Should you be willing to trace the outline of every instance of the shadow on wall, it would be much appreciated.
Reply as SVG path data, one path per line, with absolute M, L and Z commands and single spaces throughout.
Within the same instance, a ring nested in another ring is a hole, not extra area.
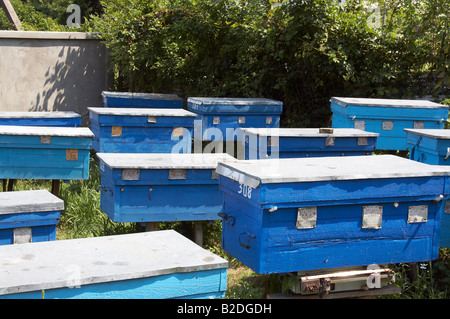
M 106 69 L 106 50 L 103 45 L 99 41 L 79 40 L 72 40 L 67 44 L 68 41 L 61 40 L 56 43 L 53 42 L 47 50 L 42 50 L 43 58 L 42 64 L 46 61 L 51 61 L 55 64 L 52 66 L 49 62 L 47 67 L 44 65 L 39 68 L 41 72 L 46 69 L 44 74 L 45 80 L 42 84 L 41 89 L 35 90 L 35 99 L 28 111 L 74 111 L 82 116 L 83 125 L 87 125 L 88 119 L 88 112 L 87 107 L 92 106 L 102 106 L 101 92 L 107 88 Z

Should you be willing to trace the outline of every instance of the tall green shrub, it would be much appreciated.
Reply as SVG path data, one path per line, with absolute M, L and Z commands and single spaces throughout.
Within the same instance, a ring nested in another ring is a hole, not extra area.
M 337 0 L 301 0 L 291 1 L 257 0 L 249 1 L 227 0 L 181 0 L 173 1 L 114 0 L 103 1 L 104 15 L 93 18 L 92 29 L 101 32 L 110 51 L 111 65 L 115 73 L 115 90 L 150 92 L 173 92 L 185 96 L 267 97 L 282 100 L 285 106 L 282 121 L 283 126 L 315 127 L 330 124 L 329 97 L 334 96 L 345 96 L 403 98 L 434 94 L 448 95 L 448 12 L 444 0 L 406 1 L 382 0 L 376 1 L 349 0 L 341 3 Z

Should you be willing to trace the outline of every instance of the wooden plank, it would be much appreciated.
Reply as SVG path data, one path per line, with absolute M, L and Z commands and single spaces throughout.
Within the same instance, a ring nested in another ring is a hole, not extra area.
M 274 294 L 269 294 L 265 297 L 268 299 L 332 299 L 355 298 L 363 298 L 381 296 L 381 295 L 400 294 L 402 290 L 394 285 L 389 285 L 384 287 L 375 289 L 367 290 L 360 290 L 330 293 L 322 295 L 317 294 L 313 295 L 298 295 Z
M 197 245 L 202 246 L 203 244 L 203 223 L 200 221 L 195 221 L 194 224 L 194 238 Z
M 13 25 L 15 30 L 23 31 L 23 28 L 17 15 L 11 3 L 10 4 L 10 0 L 1 0 L 0 3 L 1 4 L 3 9 L 5 12 L 8 19 Z
M 115 281 L 98 284 L 69 287 L 35 291 L 20 294 L 0 295 L 0 299 L 108 299 L 167 299 L 171 298 L 192 299 L 210 299 L 223 298 L 226 290 L 222 290 L 221 278 L 226 277 L 226 269 L 214 269 L 212 270 L 192 272 L 173 274 L 144 278 L 140 280 L 131 280 Z M 77 269 L 74 265 L 73 269 Z

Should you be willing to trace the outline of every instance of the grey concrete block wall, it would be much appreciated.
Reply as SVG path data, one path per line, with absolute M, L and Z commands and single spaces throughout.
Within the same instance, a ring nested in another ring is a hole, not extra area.
M 23 31 L 0 31 L 0 111 L 73 111 L 83 116 L 83 123 L 87 125 L 88 115 L 87 107 L 94 106 L 102 106 L 101 91 L 108 89 L 108 77 L 106 57 L 107 53 L 105 46 L 97 36 L 86 33 L 76 32 L 45 32 Z

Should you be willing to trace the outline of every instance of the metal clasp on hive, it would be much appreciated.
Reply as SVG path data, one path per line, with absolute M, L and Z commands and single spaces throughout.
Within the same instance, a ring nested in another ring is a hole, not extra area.
M 245 247 L 243 248 L 249 249 L 250 247 L 250 243 L 249 245 L 250 240 L 255 238 L 257 237 L 253 234 L 248 232 L 244 233 L 241 233 L 239 236 L 239 242 L 240 246 Z M 243 236 L 246 236 L 246 242 L 243 242 L 242 239 Z

